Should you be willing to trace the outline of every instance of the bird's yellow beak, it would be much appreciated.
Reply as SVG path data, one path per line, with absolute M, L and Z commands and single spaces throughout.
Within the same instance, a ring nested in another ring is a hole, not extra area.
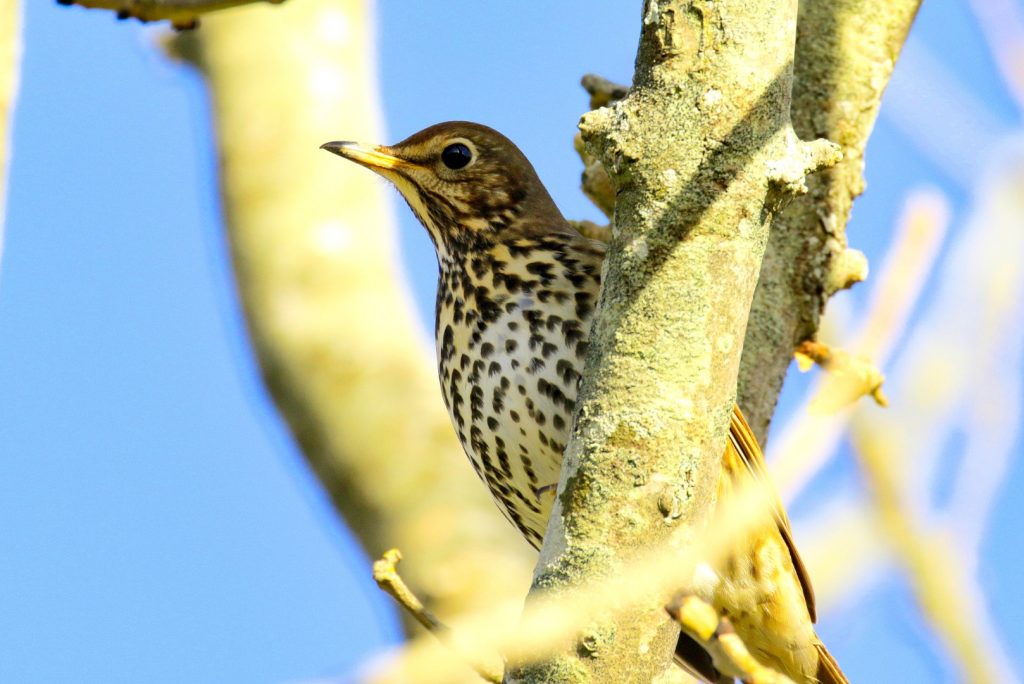
M 411 165 L 407 161 L 385 152 L 378 146 L 368 145 L 350 141 L 335 141 L 324 143 L 320 148 L 334 153 L 344 158 L 373 169 L 382 169 L 386 170 L 402 168 Z

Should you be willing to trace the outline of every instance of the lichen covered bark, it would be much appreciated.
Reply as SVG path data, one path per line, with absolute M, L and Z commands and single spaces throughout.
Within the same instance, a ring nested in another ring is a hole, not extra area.
M 353 165 L 343 164 L 318 148 L 334 138 L 382 140 L 368 3 L 360 0 L 303 0 L 276 7 L 254 6 L 210 14 L 198 31 L 178 35 L 171 49 L 197 66 L 209 86 L 216 126 L 224 210 L 236 278 L 248 328 L 268 388 L 323 486 L 369 553 L 377 556 L 391 546 L 403 549 L 405 578 L 435 611 L 446 617 L 488 605 L 498 596 L 526 588 L 531 561 L 526 544 L 506 524 L 465 462 L 441 403 L 434 365 L 399 270 L 393 219 L 383 185 Z
M 921 0 L 801 0 L 794 72 L 792 111 L 793 128 L 801 139 L 827 138 L 841 145 L 844 157 L 839 164 L 807 179 L 809 193 L 797 198 L 775 219 L 755 296 L 745 339 L 739 386 L 739 401 L 756 436 L 764 443 L 769 423 L 794 349 L 815 335 L 827 298 L 867 276 L 867 265 L 862 254 L 847 248 L 845 229 L 854 199 L 863 191 L 864 150 L 879 109 L 881 98 Z
M 567 448 L 558 498 L 534 577 L 533 594 L 579 592 L 582 582 L 619 573 L 640 548 L 665 548 L 666 563 L 694 537 L 711 510 L 728 419 L 733 404 L 745 327 L 772 216 L 785 196 L 801 187 L 804 174 L 836 158 L 833 145 L 798 141 L 789 124 L 790 85 L 797 13 L 796 0 L 723 0 L 716 2 L 646 1 L 633 88 L 624 100 L 587 114 L 580 124 L 585 142 L 602 161 L 617 191 L 614 230 L 572 438 Z M 542 682 L 650 682 L 664 675 L 679 630 L 665 615 L 666 594 L 653 590 L 645 602 L 623 607 L 605 623 L 585 626 L 578 643 L 544 662 L 513 667 L 507 681 Z

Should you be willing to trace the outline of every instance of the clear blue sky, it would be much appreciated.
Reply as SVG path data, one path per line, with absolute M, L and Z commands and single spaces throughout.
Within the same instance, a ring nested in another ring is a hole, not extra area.
M 23 80 L 16 122 L 5 255 L 0 273 L 0 682 L 258 682 L 343 681 L 356 662 L 397 638 L 395 613 L 368 578 L 368 564 L 308 473 L 261 388 L 235 304 L 221 231 L 205 94 L 194 75 L 164 62 L 150 46 L 154 33 L 106 14 L 28 0 Z M 393 141 L 440 119 L 473 119 L 492 125 L 520 143 L 568 216 L 597 218 L 577 188 L 579 166 L 570 141 L 585 100 L 577 79 L 588 70 L 629 82 L 639 21 L 639 2 L 495 3 L 410 3 L 391 0 L 378 3 L 380 66 L 388 129 Z M 872 590 L 858 605 L 824 617 L 823 634 L 854 681 L 952 681 L 932 638 L 920 623 L 904 585 L 893 579 Z M 948 192 L 961 219 L 970 196 L 957 169 L 938 165 L 909 140 L 896 115 L 884 114 L 868 151 L 868 194 L 857 204 L 850 240 L 874 259 L 883 253 L 890 226 L 906 190 L 925 181 Z M 992 113 L 991 135 L 1020 126 L 963 0 L 927 0 L 915 33 L 916 46 L 929 49 Z M 1011 653 L 1024 646 L 1024 598 L 1019 530 L 1024 504 L 1008 495 L 1000 505 L 980 574 Z M 429 243 L 402 207 L 403 249 L 425 323 L 433 300 L 433 265 Z M 841 463 L 825 474 L 819 492 L 856 479 L 852 468 Z M 1024 488 L 1024 475 L 1018 462 L 1007 491 Z M 863 291 L 841 296 L 862 302 Z M 899 83 L 905 94 L 920 84 Z

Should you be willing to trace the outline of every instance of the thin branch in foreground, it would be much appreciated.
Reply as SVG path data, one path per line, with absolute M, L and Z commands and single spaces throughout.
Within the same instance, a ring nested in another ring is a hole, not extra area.
M 473 670 L 485 680 L 497 684 L 501 684 L 503 677 L 503 660 L 497 655 L 490 659 L 501 661 L 502 665 L 497 665 L 493 662 L 486 662 L 471 655 L 465 649 L 458 647 L 450 629 L 428 610 L 402 579 L 397 570 L 397 565 L 401 559 L 401 552 L 397 549 L 390 549 L 378 560 L 373 563 L 373 577 L 380 588 L 387 593 L 413 617 L 444 644 L 451 648 L 464 658 Z
M 693 595 L 679 595 L 665 608 L 669 615 L 678 622 L 684 632 L 701 645 L 712 657 L 717 669 L 727 676 L 737 678 L 750 684 L 792 684 L 792 680 L 759 662 L 750 652 L 727 618 L 719 616 L 711 605 Z
M 669 598 L 682 586 L 691 586 L 696 563 L 705 562 L 714 566 L 723 562 L 736 542 L 767 515 L 766 480 L 744 484 L 723 508 L 719 516 L 696 535 L 691 545 L 681 549 L 662 545 L 650 547 L 635 556 L 616 574 L 586 582 L 577 596 L 564 593 L 542 595 L 533 600 L 520 621 L 510 621 L 496 617 L 507 613 L 508 604 L 495 603 L 482 610 L 460 615 L 452 634 L 459 634 L 460 652 L 501 652 L 510 663 L 529 664 L 541 661 L 568 644 L 586 648 L 580 640 L 588 635 L 587 625 L 598 619 L 617 620 L 622 613 L 654 594 Z M 396 649 L 391 667 L 370 680 L 376 684 L 411 684 L 449 684 L 460 666 L 449 658 L 441 658 L 433 643 L 428 644 L 422 636 Z

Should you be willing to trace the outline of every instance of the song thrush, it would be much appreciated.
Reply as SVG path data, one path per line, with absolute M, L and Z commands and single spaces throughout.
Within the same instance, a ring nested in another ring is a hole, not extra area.
M 511 141 L 490 128 L 465 121 L 434 125 L 391 147 L 331 141 L 321 147 L 377 172 L 396 186 L 433 241 L 439 266 L 435 327 L 441 390 L 455 430 L 478 476 L 486 483 L 501 510 L 535 548 L 541 544 L 566 443 L 599 289 L 605 244 L 583 237 L 565 220 L 525 156 Z M 813 630 L 814 606 L 811 586 L 792 539 L 786 513 L 775 500 L 773 515 L 742 541 L 728 562 L 712 571 L 712 581 L 696 582 L 694 589 L 726 616 L 755 656 L 798 682 L 843 682 L 847 681 Z M 724 453 L 719 498 L 726 499 L 740 480 L 765 477 L 762 451 L 737 407 Z M 712 682 L 721 678 L 707 654 L 684 635 L 677 652 L 693 671 Z

